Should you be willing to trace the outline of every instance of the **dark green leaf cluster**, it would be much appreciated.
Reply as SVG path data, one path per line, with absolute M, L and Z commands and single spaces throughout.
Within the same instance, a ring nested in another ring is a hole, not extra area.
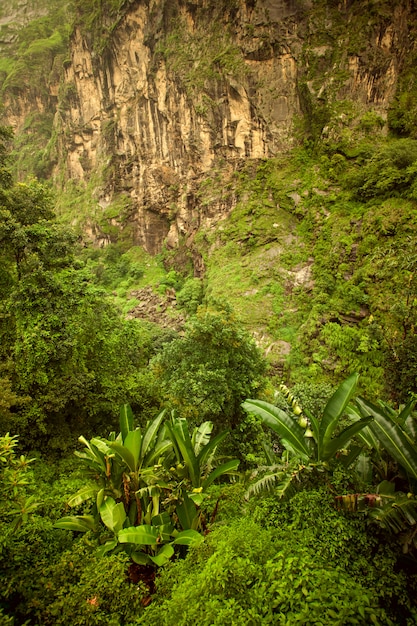
M 218 429 L 239 423 L 242 415 L 240 404 L 244 398 L 262 387 L 266 364 L 252 337 L 243 329 L 230 309 L 208 304 L 198 309 L 196 316 L 190 319 L 183 336 L 165 345 L 164 349 L 151 363 L 157 382 L 160 384 L 163 398 L 172 406 L 179 409 L 182 415 L 192 420 L 212 419 Z

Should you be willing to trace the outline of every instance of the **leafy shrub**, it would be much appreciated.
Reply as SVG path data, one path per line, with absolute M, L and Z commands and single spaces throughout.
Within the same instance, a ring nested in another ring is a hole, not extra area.
M 335 510 L 334 495 L 325 487 L 316 488 L 300 491 L 289 501 L 283 502 L 272 496 L 261 499 L 248 501 L 248 512 L 255 522 L 268 529 L 286 529 L 294 546 L 308 546 L 312 548 L 318 560 L 328 563 L 336 564 L 350 575 L 364 589 L 372 590 L 379 598 L 380 603 L 391 616 L 399 615 L 408 616 L 412 610 L 407 588 L 409 583 L 413 584 L 405 572 L 399 569 L 399 561 L 400 557 L 395 541 L 369 527 L 364 514 L 348 515 Z
M 274 624 L 297 625 L 375 623 L 392 624 L 384 610 L 379 607 L 377 595 L 373 590 L 363 588 L 349 573 L 334 563 L 326 562 L 315 554 L 314 546 L 309 546 L 298 536 L 296 542 L 287 531 L 277 532 L 263 529 L 252 520 L 244 519 L 218 528 L 207 536 L 205 543 L 194 549 L 185 560 L 172 565 L 162 572 L 158 585 L 158 595 L 154 602 L 136 623 L 151 626 L 167 626 L 173 622 L 181 626 L 187 626 L 197 622 L 203 626 L 222 626 L 226 624 Z
M 132 620 L 141 612 L 141 600 L 149 591 L 140 585 L 128 581 L 128 557 L 124 555 L 112 555 L 106 558 L 105 562 L 91 551 L 91 547 L 82 541 L 73 542 L 70 534 L 53 528 L 49 520 L 37 518 L 31 523 L 21 528 L 11 539 L 1 561 L 1 575 L 4 583 L 0 592 L 0 601 L 6 614 L 13 615 L 19 624 L 28 620 L 32 623 L 47 625 L 60 625 L 89 626 L 103 624 L 118 625 Z
M 366 200 L 377 197 L 388 197 L 393 196 L 414 197 L 414 187 L 416 179 L 417 141 L 412 139 L 398 139 L 375 151 L 373 155 L 365 165 L 347 175 L 345 179 L 345 185 L 352 190 L 357 199 Z
M 176 299 L 178 306 L 186 310 L 190 314 L 195 314 L 199 305 L 201 304 L 203 297 L 203 286 L 201 280 L 197 278 L 191 278 L 186 280 L 180 291 L 176 295 Z
M 210 419 L 220 428 L 238 424 L 243 413 L 240 405 L 243 399 L 253 394 L 263 383 L 263 376 L 266 364 L 252 337 L 242 327 L 230 308 L 219 306 L 214 303 L 198 309 L 197 315 L 188 322 L 184 336 L 164 345 L 162 352 L 151 361 L 156 379 L 160 385 L 163 399 L 172 406 L 179 409 L 182 416 L 200 421 Z

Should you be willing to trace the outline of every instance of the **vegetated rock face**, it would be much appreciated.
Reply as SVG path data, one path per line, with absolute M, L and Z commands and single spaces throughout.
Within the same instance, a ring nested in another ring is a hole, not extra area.
M 55 129 L 59 156 L 55 174 L 65 172 L 65 177 L 84 185 L 94 176 L 96 201 L 104 213 L 120 195 L 125 199 L 124 212 L 110 217 L 110 223 L 122 229 L 129 223 L 132 241 L 152 254 L 160 251 L 164 242 L 173 248 L 203 225 L 214 223 L 226 216 L 236 204 L 232 174 L 247 159 L 265 159 L 287 150 L 294 142 L 294 121 L 304 116 L 303 131 L 315 135 L 328 132 L 334 103 L 351 99 L 362 113 L 370 106 L 384 118 L 395 91 L 402 64 L 410 48 L 408 17 L 413 9 L 411 0 L 402 0 L 389 7 L 384 1 L 376 11 L 373 2 L 286 0 L 128 0 L 117 15 L 102 15 L 87 32 L 81 20 L 75 28 L 70 43 L 70 60 L 66 63 L 57 105 L 51 97 L 49 105 L 56 108 Z M 30 109 L 39 105 L 26 102 L 21 89 L 17 118 L 9 98 L 9 118 L 18 129 Z

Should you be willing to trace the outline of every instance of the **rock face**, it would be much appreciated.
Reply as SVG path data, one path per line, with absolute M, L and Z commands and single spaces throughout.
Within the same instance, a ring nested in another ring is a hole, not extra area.
M 302 114 L 311 123 L 303 126 L 310 133 L 324 132 L 331 115 L 322 119 L 314 113 L 346 99 L 354 102 L 357 112 L 375 109 L 383 119 L 394 95 L 401 67 L 410 47 L 408 19 L 413 2 L 401 0 L 375 16 L 372 3 L 345 0 L 340 2 L 297 0 L 127 0 L 119 14 L 101 17 L 88 32 L 79 21 L 70 40 L 70 60 L 66 62 L 55 119 L 59 155 L 54 174 L 65 172 L 65 177 L 83 185 L 94 177 L 96 202 L 112 224 L 123 230 L 128 223 L 133 242 L 156 254 L 164 243 L 174 248 L 202 225 L 219 221 L 233 209 L 237 200 L 233 192 L 233 174 L 248 159 L 265 159 L 283 152 L 294 144 L 293 125 Z

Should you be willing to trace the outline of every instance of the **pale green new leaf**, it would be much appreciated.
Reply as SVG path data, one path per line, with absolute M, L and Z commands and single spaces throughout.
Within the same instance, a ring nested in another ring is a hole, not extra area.
M 116 503 L 112 497 L 106 497 L 99 510 L 100 515 L 103 522 L 109 530 L 117 534 L 123 527 L 126 517 L 124 506 L 122 502 Z
M 102 545 L 96 550 L 96 554 L 97 556 L 102 557 L 106 554 L 111 551 L 116 547 L 118 543 L 117 539 L 113 539 L 113 540 L 108 541 Z
M 124 442 L 129 432 L 133 430 L 133 413 L 131 408 L 129 404 L 123 404 L 120 408 L 119 421 L 120 425 L 120 429 L 122 437 L 122 442 Z
M 67 502 L 68 506 L 73 507 L 77 506 L 90 499 L 95 499 L 97 495 L 98 489 L 97 485 L 86 485 L 80 489 L 77 493 L 70 497 Z
M 171 559 L 174 553 L 174 548 L 169 544 L 164 544 L 155 556 L 150 556 L 151 561 L 158 566 L 162 566 Z
M 210 421 L 206 421 L 197 428 L 194 429 L 192 440 L 195 455 L 198 456 L 202 448 L 210 441 L 210 437 L 213 429 L 213 423 Z
M 178 545 L 198 545 L 204 541 L 204 536 L 197 531 L 192 529 L 188 529 L 178 533 L 175 537 L 172 543 Z

